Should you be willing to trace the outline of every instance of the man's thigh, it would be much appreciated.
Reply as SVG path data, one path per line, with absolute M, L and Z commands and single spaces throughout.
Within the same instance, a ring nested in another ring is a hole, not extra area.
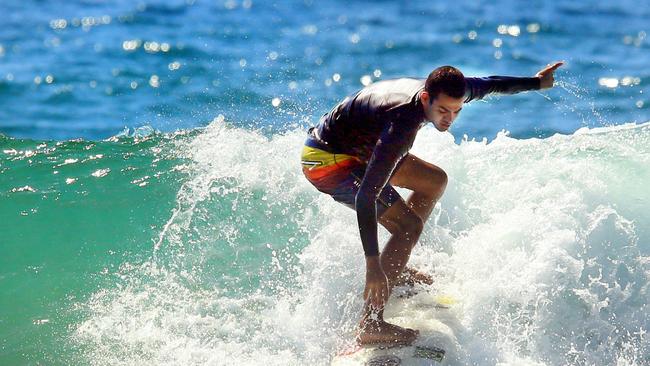
M 441 168 L 431 163 L 425 161 L 409 153 L 404 159 L 390 180 L 392 185 L 423 193 L 431 192 L 438 189 L 442 186 L 446 185 L 447 181 L 447 175 Z

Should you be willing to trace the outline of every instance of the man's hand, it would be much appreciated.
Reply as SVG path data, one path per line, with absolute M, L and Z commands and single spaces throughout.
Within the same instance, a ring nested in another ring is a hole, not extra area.
M 546 67 L 538 72 L 535 76 L 536 77 L 540 78 L 540 89 L 544 89 L 553 87 L 554 81 L 554 71 L 565 63 L 562 61 L 550 64 Z
M 373 256 L 369 257 L 366 257 L 366 283 L 363 298 L 370 303 L 371 308 L 379 310 L 382 309 L 387 301 L 390 294 L 389 282 L 387 277 L 383 270 L 378 256 Z

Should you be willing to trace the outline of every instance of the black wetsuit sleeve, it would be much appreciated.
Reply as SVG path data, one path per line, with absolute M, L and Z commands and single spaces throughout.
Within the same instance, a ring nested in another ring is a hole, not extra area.
M 383 131 L 374 149 L 356 197 L 355 205 L 362 244 L 366 256 L 374 256 L 379 255 L 377 227 L 378 221 L 376 207 L 376 202 L 381 192 L 388 182 L 399 161 L 407 154 L 414 140 L 417 129 L 401 130 L 397 128 L 391 122 Z
M 470 102 L 468 101 L 484 98 L 486 95 L 494 93 L 507 94 L 513 94 L 525 91 L 540 89 L 540 79 L 536 77 L 520 77 L 498 76 L 491 76 L 487 77 L 465 77 L 466 82 L 465 103 Z

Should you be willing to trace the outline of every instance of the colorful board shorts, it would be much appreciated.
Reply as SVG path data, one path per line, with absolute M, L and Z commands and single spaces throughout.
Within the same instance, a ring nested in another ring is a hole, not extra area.
M 350 155 L 333 153 L 323 150 L 320 144 L 312 138 L 308 138 L 304 145 L 301 158 L 302 170 L 308 181 L 320 191 L 329 195 L 336 201 L 354 209 L 357 194 L 367 166 L 362 160 Z M 392 204 L 401 199 L 399 193 L 388 183 L 381 192 L 376 204 L 378 219 Z

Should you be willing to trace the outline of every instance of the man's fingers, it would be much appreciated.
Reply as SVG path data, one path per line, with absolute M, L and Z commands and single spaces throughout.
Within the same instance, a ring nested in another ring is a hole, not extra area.
M 368 295 L 365 298 L 368 302 L 372 308 L 379 309 L 383 308 L 383 307 L 387 300 L 387 295 L 385 291 L 386 290 L 374 290 L 372 289 L 368 291 Z
M 376 291 L 375 291 L 372 289 L 368 289 L 367 291 L 367 295 L 365 298 L 365 300 L 369 303 L 372 308 L 376 307 L 377 297 Z
M 380 309 L 381 305 L 380 296 L 375 292 L 374 291 L 373 295 L 371 303 L 372 303 L 373 308 L 378 309 Z
M 374 304 L 377 309 L 380 309 L 383 304 L 383 291 L 377 291 L 379 292 L 375 292 Z
M 564 64 L 564 62 L 562 61 L 560 61 L 546 67 L 541 73 L 545 74 L 549 72 L 553 72 L 558 68 Z

